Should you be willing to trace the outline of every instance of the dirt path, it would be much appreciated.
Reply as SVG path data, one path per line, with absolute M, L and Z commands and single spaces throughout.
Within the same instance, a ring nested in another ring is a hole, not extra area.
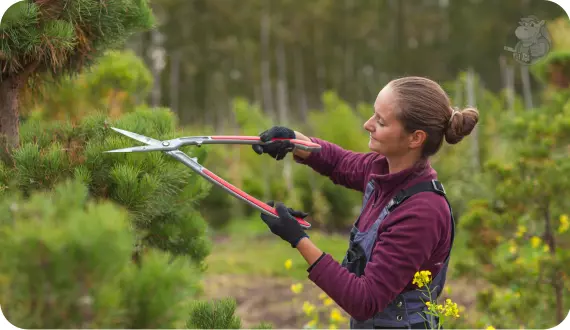
M 237 314 L 241 317 L 243 329 L 254 326 L 263 321 L 272 323 L 275 328 L 302 328 L 310 320 L 304 313 L 302 308 L 304 300 L 316 304 L 320 304 L 318 296 L 322 291 L 310 281 L 302 281 L 303 289 L 302 293 L 296 294 L 291 291 L 291 285 L 298 282 L 291 279 L 281 278 L 255 277 L 240 275 L 216 275 L 205 278 L 205 295 L 207 299 L 216 299 L 228 297 L 234 297 L 238 303 Z
M 271 322 L 276 329 L 289 328 L 302 328 L 310 320 L 304 313 L 302 308 L 304 300 L 316 305 L 322 305 L 319 296 L 323 291 L 308 280 L 302 281 L 304 288 L 302 293 L 294 294 L 291 290 L 291 285 L 298 281 L 285 278 L 255 277 L 240 275 L 218 275 L 205 278 L 205 293 L 206 299 L 216 299 L 228 297 L 234 297 L 238 304 L 237 314 L 242 319 L 242 328 L 248 328 L 257 325 L 262 321 Z M 464 281 L 449 280 L 448 285 L 452 290 L 449 296 L 461 306 L 465 306 L 467 312 L 464 316 L 465 321 L 475 318 L 475 314 L 470 311 L 475 302 L 477 284 Z M 326 320 L 331 307 L 338 307 L 334 304 L 328 307 L 328 313 L 321 316 L 321 320 Z M 340 309 L 342 314 L 348 318 L 347 314 Z

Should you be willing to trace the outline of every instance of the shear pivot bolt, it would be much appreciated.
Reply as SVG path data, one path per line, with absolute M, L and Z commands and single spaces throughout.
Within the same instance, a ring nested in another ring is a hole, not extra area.
M 162 142 L 162 145 L 165 146 L 169 146 L 170 144 L 171 143 L 164 141 L 166 142 Z

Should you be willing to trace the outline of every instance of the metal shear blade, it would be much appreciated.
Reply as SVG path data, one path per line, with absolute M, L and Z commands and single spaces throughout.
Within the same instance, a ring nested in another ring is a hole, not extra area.
M 258 142 L 256 137 L 225 136 L 209 137 L 191 137 L 179 138 L 171 140 L 161 141 L 135 133 L 120 129 L 111 127 L 114 131 L 148 145 L 104 151 L 107 153 L 137 152 L 162 151 L 168 155 L 176 159 L 206 179 L 215 184 L 237 198 L 256 208 L 266 214 L 278 217 L 276 210 L 272 207 L 261 201 L 255 198 L 221 178 L 198 163 L 197 158 L 191 158 L 183 152 L 177 149 L 182 146 L 190 144 L 199 146 L 203 143 L 207 143 L 250 144 L 254 141 Z M 306 228 L 310 228 L 310 223 L 299 217 L 295 217 L 302 227 Z M 316 147 L 321 148 L 317 144 Z
M 157 146 L 151 145 L 147 146 L 142 146 L 117 149 L 106 151 L 104 152 L 107 153 L 113 153 L 134 152 L 139 152 L 158 151 L 165 151 L 174 150 L 170 148 L 166 148 L 160 145 Z
M 138 141 L 147 144 L 147 146 L 140 146 L 118 149 L 113 150 L 105 151 L 105 153 L 113 153 L 136 152 L 162 151 L 174 150 L 177 148 L 170 146 L 170 142 L 164 141 L 160 141 L 143 135 L 120 129 L 113 127 L 110 128 L 121 134 Z
M 113 129 L 113 130 L 133 139 L 146 144 L 151 145 L 160 145 L 162 141 L 161 141 L 145 136 L 135 133 L 120 129 L 113 127 L 110 128 Z

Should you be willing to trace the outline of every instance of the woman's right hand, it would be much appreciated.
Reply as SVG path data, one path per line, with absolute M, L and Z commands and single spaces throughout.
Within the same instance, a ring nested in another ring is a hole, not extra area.
M 304 158 L 310 154 L 310 152 L 294 149 L 294 145 L 288 140 L 284 140 L 280 141 L 275 141 L 269 144 L 263 145 L 252 145 L 252 149 L 259 155 L 266 153 L 276 160 L 282 160 L 289 152 L 293 151 L 295 155 Z M 266 142 L 275 138 L 294 139 L 299 139 L 309 141 L 311 140 L 305 136 L 286 127 L 280 126 L 273 126 L 273 127 L 261 133 L 260 136 L 261 141 Z

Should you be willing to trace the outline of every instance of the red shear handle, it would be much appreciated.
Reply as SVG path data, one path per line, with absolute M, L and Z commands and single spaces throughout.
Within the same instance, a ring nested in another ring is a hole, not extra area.
M 247 202 L 272 214 L 277 217 L 279 217 L 275 209 L 263 202 L 262 202 L 229 183 L 212 172 L 205 168 L 202 168 L 202 173 L 203 173 L 210 178 L 225 188 L 229 190 L 234 194 L 239 196 L 247 200 Z M 294 217 L 299 223 L 302 227 L 307 228 L 311 227 L 310 223 L 299 217 Z
M 320 145 L 311 141 L 307 141 L 298 139 L 275 138 L 270 141 L 288 140 L 292 143 L 298 148 L 303 150 L 312 151 L 318 151 L 322 148 Z M 224 136 L 218 135 L 220 136 L 210 136 L 214 140 L 243 141 L 256 141 L 256 142 L 260 141 L 260 137 L 256 136 Z

